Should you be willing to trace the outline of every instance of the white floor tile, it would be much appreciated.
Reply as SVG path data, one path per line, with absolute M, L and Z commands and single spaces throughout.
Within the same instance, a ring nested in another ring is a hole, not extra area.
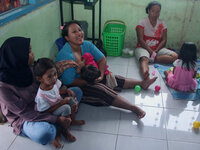
M 127 135 L 141 137 L 145 137 L 159 139 L 166 139 L 166 132 L 165 125 L 164 112 L 163 108 L 147 107 L 142 107 L 142 109 L 146 112 L 146 116 L 140 120 L 137 119 L 135 115 L 132 114 L 134 113 L 121 113 L 121 117 L 119 130 L 119 134 L 122 135 Z
M 181 109 L 166 109 L 166 120 L 167 134 L 168 140 L 174 141 L 172 140 L 179 141 L 183 141 L 187 142 L 200 143 L 200 134 L 199 130 L 195 131 L 193 128 L 193 122 L 197 120 L 198 121 L 200 121 L 200 113 L 198 112 L 192 111 L 188 111 Z
M 107 64 L 109 65 L 114 64 L 112 65 L 124 66 L 128 66 L 129 62 L 129 59 L 122 57 L 114 57 L 108 56 L 107 59 Z
M 169 149 L 167 150 L 199 150 L 200 148 L 200 144 L 193 143 L 179 142 L 173 141 L 169 141 L 168 143 Z
M 18 136 L 15 141 L 11 146 L 9 149 L 10 150 L 56 150 L 56 148 L 50 144 L 44 145 L 39 144 L 33 141 L 26 137 Z
M 97 107 L 84 104 L 81 104 L 81 105 L 77 114 L 76 119 L 85 120 L 86 122 L 86 124 L 82 126 L 74 126 L 70 127 L 73 129 L 77 129 L 87 131 L 101 132 L 104 133 L 117 134 L 119 125 L 120 115 L 120 111 L 107 107 Z
M 160 140 L 145 138 L 132 137 L 126 136 L 119 136 L 117 142 L 117 146 L 116 150 L 135 150 L 133 149 L 142 150 L 167 150 L 167 142 L 163 140 Z
M 111 66 L 110 64 L 108 70 L 112 72 L 113 74 L 118 75 L 125 77 L 126 77 L 127 73 L 127 66 L 120 66 L 115 64 L 111 64 Z
M 117 135 L 107 134 L 97 133 L 93 132 L 77 131 L 72 131 L 72 134 L 77 137 L 77 141 L 72 143 L 66 142 L 65 143 L 63 149 L 64 150 L 115 150 L 115 146 Z
M 13 132 L 13 128 L 8 125 L 10 124 L 6 123 L 4 124 L 0 124 L 0 150 L 4 150 L 8 149 L 11 143 L 15 140 L 16 136 Z

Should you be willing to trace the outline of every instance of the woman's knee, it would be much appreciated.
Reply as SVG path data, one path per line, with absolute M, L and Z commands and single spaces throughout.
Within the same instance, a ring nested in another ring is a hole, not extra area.
M 54 125 L 48 123 L 48 125 L 45 125 L 47 126 L 39 131 L 41 131 L 39 135 L 38 133 L 38 140 L 37 138 L 38 143 L 43 144 L 41 145 L 45 145 L 52 142 L 55 138 L 56 136 L 56 131 L 57 133 L 56 128 Z
M 147 62 L 145 63 L 149 63 L 149 59 L 148 58 L 144 56 L 145 57 L 142 57 L 139 59 L 140 63 Z
M 52 142 L 55 139 L 57 130 L 56 129 L 55 125 L 51 124 L 47 122 L 25 122 L 23 126 L 23 134 L 25 135 L 34 141 L 40 144 L 45 145 Z
M 171 55 L 173 60 L 174 62 L 177 58 L 178 60 L 178 54 L 176 53 L 174 53 Z
M 81 101 L 83 93 L 81 89 L 78 87 L 71 87 L 70 89 L 74 92 L 79 103 Z

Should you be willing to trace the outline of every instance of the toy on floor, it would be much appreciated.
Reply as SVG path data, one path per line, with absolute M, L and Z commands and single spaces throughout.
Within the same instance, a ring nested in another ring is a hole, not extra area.
M 154 68 L 158 68 L 159 66 L 158 65 L 154 65 Z
M 170 67 L 169 71 L 173 71 L 173 67 Z
M 200 73 L 197 73 L 196 78 L 199 79 L 200 77 Z
M 198 121 L 194 121 L 193 125 L 193 129 L 194 128 L 196 129 L 200 127 L 200 122 Z
M 156 70 L 153 70 L 152 75 L 154 76 L 156 72 L 154 71 Z
M 139 93 L 141 91 L 141 87 L 138 85 L 136 85 L 134 89 L 135 92 Z
M 161 88 L 161 87 L 157 85 L 156 87 L 155 85 L 155 92 L 159 92 Z

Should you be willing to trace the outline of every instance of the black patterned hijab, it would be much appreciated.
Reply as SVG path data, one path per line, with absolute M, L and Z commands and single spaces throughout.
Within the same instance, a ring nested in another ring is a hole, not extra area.
M 16 86 L 21 87 L 26 87 L 32 84 L 33 82 L 33 75 L 31 70 L 28 64 L 29 55 L 30 39 L 31 38 L 17 37 L 11 37 L 4 42 L 0 49 L 0 81 Z

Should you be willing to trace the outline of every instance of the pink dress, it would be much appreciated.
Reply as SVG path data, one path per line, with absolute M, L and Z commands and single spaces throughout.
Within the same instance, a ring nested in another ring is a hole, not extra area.
M 193 91 L 196 87 L 198 83 L 197 83 L 196 79 L 193 78 L 195 71 L 199 70 L 198 69 L 198 65 L 196 64 L 192 69 L 192 66 L 188 72 L 188 70 L 186 66 L 183 66 L 182 68 L 182 60 L 178 59 L 173 63 L 176 68 L 174 74 L 172 73 L 174 72 L 169 72 L 168 76 L 167 77 L 167 83 L 170 87 L 180 91 L 186 92 Z

